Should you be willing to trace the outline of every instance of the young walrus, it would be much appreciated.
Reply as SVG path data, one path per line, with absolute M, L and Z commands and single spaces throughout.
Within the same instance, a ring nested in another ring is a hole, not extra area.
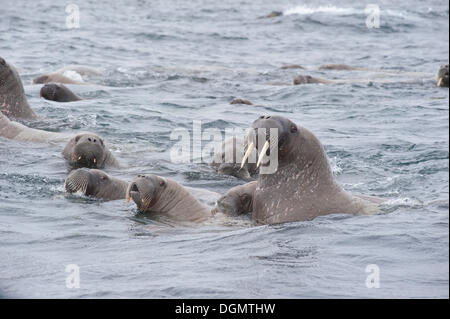
M 84 195 L 106 200 L 117 200 L 126 198 L 126 193 L 129 183 L 110 176 L 101 170 L 82 168 L 73 171 L 70 173 L 65 182 L 65 188 L 68 193 L 75 193 L 79 192 Z
M 215 213 L 220 212 L 230 216 L 246 215 L 253 211 L 253 199 L 255 190 L 258 182 L 254 181 L 252 182 L 234 187 L 231 189 L 217 201 L 216 207 L 213 212 Z
M 164 216 L 176 221 L 195 222 L 202 222 L 212 217 L 211 209 L 198 201 L 185 187 L 173 180 L 168 179 L 155 175 L 152 174 L 148 175 L 138 175 L 129 185 L 126 193 L 127 201 L 133 200 L 140 211 Z

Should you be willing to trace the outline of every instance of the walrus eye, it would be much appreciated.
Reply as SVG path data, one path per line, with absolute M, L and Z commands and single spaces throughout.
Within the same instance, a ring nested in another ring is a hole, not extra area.
M 241 202 L 247 202 L 248 200 L 248 196 L 249 195 L 245 194 L 243 195 L 242 195 L 240 199 L 241 199 Z
M 76 136 L 75 138 L 75 142 L 78 142 L 80 140 L 81 136 Z
M 100 178 L 102 181 L 106 180 L 107 179 L 106 176 L 101 175 Z
M 291 133 L 296 133 L 297 132 L 297 128 L 296 125 L 291 125 L 290 130 Z
M 161 188 L 162 187 L 165 186 L 165 181 L 161 180 L 160 183 Z

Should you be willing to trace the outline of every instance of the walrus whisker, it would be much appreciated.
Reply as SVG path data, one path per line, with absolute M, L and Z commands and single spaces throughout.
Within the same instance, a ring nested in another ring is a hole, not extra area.
M 270 146 L 270 142 L 268 141 L 267 140 L 263 147 L 260 153 L 257 163 L 257 165 L 258 169 L 262 161 L 265 156 L 265 154 L 267 150 Z
M 247 161 L 248 159 L 248 158 L 253 150 L 254 150 L 255 146 L 254 143 L 251 143 L 248 148 L 242 160 L 241 166 L 241 170 Z

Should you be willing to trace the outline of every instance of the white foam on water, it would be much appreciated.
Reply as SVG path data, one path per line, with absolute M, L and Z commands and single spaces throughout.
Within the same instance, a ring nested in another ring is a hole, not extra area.
M 64 76 L 76 81 L 80 82 L 84 82 L 82 76 L 78 73 L 72 70 L 68 70 L 63 73 Z
M 295 14 L 300 15 L 309 15 L 317 13 L 322 13 L 334 15 L 350 15 L 354 14 L 367 15 L 365 11 L 365 7 L 357 8 L 351 8 L 339 7 L 332 5 L 326 5 L 317 7 L 304 5 L 300 5 L 295 7 L 288 9 L 283 12 L 284 15 L 291 15 Z M 386 14 L 390 16 L 399 17 L 404 19 L 411 18 L 411 14 L 401 11 L 393 10 L 380 6 L 380 11 L 381 15 Z M 430 7 L 427 11 L 430 12 Z
M 364 13 L 364 8 L 363 10 L 359 10 L 352 8 L 342 8 L 330 5 L 316 7 L 300 5 L 293 8 L 287 10 L 282 13 L 285 15 L 290 15 L 294 14 L 303 15 L 307 15 L 317 13 L 327 13 L 339 15 L 345 15 L 357 13 Z

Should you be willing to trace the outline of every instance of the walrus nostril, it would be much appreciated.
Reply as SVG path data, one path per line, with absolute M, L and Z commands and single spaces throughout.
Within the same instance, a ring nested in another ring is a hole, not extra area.
M 139 189 L 136 184 L 133 184 L 131 187 L 131 192 L 139 192 Z

